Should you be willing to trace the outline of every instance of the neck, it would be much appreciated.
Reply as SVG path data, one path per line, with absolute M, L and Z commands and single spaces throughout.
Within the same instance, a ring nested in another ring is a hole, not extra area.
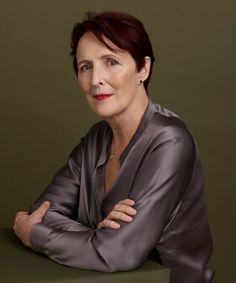
M 132 137 L 136 131 L 140 123 L 144 113 L 148 104 L 148 98 L 146 94 L 141 98 L 137 99 L 137 101 L 135 101 L 118 117 L 114 117 L 107 120 L 107 121 L 112 129 L 113 134 L 112 147 L 116 154 L 121 154 L 130 141 Z

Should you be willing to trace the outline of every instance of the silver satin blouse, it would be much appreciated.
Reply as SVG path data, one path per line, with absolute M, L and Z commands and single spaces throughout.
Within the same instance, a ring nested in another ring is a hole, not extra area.
M 106 272 L 123 271 L 139 267 L 147 257 L 171 268 L 171 283 L 200 283 L 211 282 L 213 275 L 212 270 L 206 267 L 212 252 L 212 240 L 209 227 L 204 197 L 202 171 L 195 142 L 183 121 L 176 115 L 158 104 L 154 104 L 149 100 L 148 106 L 143 116 L 140 124 L 130 142 L 120 157 L 120 169 L 119 174 L 109 191 L 105 193 L 104 186 L 105 164 L 109 157 L 110 146 L 112 138 L 112 130 L 106 121 L 101 121 L 91 127 L 89 132 L 74 149 L 70 155 L 66 165 L 57 172 L 51 183 L 31 207 L 31 213 L 44 201 L 49 200 L 52 206 L 43 219 L 42 223 L 34 225 L 31 234 L 31 241 L 34 250 L 43 253 L 56 262 L 67 266 Z M 126 198 L 134 199 L 137 212 L 130 224 L 118 221 L 121 226 L 118 230 L 107 228 L 97 229 L 97 225 L 112 209 L 114 205 Z

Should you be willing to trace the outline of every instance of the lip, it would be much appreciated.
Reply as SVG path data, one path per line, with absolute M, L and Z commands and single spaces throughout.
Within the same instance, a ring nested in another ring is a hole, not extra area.
M 113 95 L 114 94 L 100 93 L 93 96 L 96 100 L 103 100 L 107 99 Z

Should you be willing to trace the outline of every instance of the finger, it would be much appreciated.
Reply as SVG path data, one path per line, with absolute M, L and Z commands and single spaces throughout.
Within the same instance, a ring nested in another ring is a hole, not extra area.
M 36 210 L 31 214 L 32 218 L 40 219 L 44 218 L 43 217 L 50 207 L 50 203 L 49 201 L 45 201 L 45 202 L 41 204 L 37 210 Z
M 119 200 L 119 204 L 125 204 L 123 205 L 133 206 L 135 204 L 134 200 L 130 199 L 125 199 L 120 201 Z
M 133 216 L 136 215 L 137 211 L 132 207 L 122 204 L 117 204 L 113 207 L 113 211 L 118 211 L 126 214 L 129 215 Z
M 107 228 L 118 229 L 120 228 L 120 224 L 119 224 L 114 221 L 110 220 L 106 218 L 107 219 L 105 219 L 101 222 L 99 223 L 98 228 Z
M 132 217 L 124 213 L 116 211 L 113 211 L 109 213 L 107 217 L 107 219 L 112 220 L 120 220 L 126 222 L 130 222 L 134 219 Z

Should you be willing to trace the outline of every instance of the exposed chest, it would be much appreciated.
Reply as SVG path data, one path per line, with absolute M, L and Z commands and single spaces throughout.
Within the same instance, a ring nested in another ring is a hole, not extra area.
M 117 177 L 119 173 L 120 167 L 120 163 L 118 158 L 115 158 L 108 160 L 106 164 L 105 171 L 105 181 L 104 179 L 105 192 L 107 192 L 111 187 Z

